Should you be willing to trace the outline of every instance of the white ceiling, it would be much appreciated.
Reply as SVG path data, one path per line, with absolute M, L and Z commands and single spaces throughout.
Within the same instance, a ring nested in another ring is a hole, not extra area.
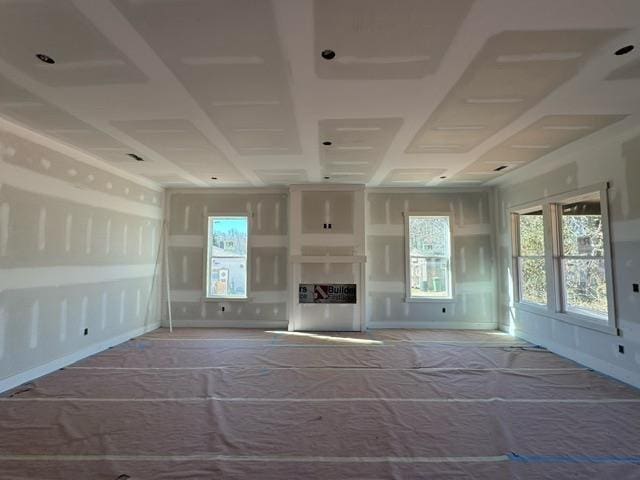
M 559 148 L 583 149 L 640 125 L 640 0 L 39 0 L 0 0 L 0 115 L 76 147 L 123 170 L 168 186 L 256 186 L 311 182 L 343 182 L 390 186 L 481 185 Z M 624 57 L 612 54 L 620 47 L 638 42 L 637 48 Z M 51 66 L 34 58 L 36 53 L 47 54 L 57 62 Z M 325 60 L 319 54 L 326 49 L 336 50 L 334 60 Z M 132 152 L 146 159 L 140 163 L 126 155 Z

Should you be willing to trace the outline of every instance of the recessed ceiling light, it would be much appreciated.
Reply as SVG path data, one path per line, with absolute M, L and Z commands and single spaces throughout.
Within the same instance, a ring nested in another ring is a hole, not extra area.
M 212 175 L 211 180 L 218 180 L 218 177 L 213 176 Z
M 323 58 L 326 60 L 330 60 L 334 59 L 336 55 L 334 51 L 329 49 L 326 49 L 321 52 L 322 59 Z
M 635 49 L 634 45 L 627 45 L 615 51 L 615 55 L 619 55 L 618 56 L 627 54 L 633 50 Z
M 54 64 L 55 62 L 55 60 L 47 55 L 40 53 L 39 53 L 35 55 L 36 57 L 37 58 L 43 62 L 49 64 Z
M 134 153 L 128 153 L 127 155 L 135 160 L 140 162 L 143 161 L 144 161 L 144 159 L 138 155 Z
M 446 179 L 447 177 L 445 176 L 441 176 L 438 178 L 442 179 Z
M 330 141 L 324 141 L 323 140 L 322 145 L 327 146 L 331 146 L 332 144 L 332 142 Z
M 500 171 L 505 169 L 509 167 L 507 165 L 503 165 L 501 166 L 500 166 L 494 169 L 495 172 Z
M 330 176 L 325 176 L 323 177 L 325 180 L 329 180 L 330 178 Z

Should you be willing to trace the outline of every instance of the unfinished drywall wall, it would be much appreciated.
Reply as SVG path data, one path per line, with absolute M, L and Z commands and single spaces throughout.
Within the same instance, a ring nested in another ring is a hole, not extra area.
M 496 200 L 500 215 L 498 220 L 499 284 L 499 312 L 501 328 L 513 331 L 517 335 L 598 370 L 640 387 L 640 294 L 633 291 L 633 283 L 640 283 L 640 191 L 637 185 L 640 175 L 640 132 L 636 131 L 617 139 L 602 143 L 598 148 L 574 150 L 571 155 L 559 153 L 552 154 L 508 176 L 496 191 Z M 514 305 L 511 272 L 511 258 L 512 252 L 508 208 L 596 184 L 609 181 L 609 219 L 611 233 L 616 316 L 621 337 L 566 323 L 551 317 L 525 311 Z M 619 352 L 619 345 L 624 345 L 624 353 Z
M 110 167 L 100 168 L 100 164 L 69 148 L 1 120 L 0 125 L 0 390 L 16 385 L 157 326 L 159 322 L 158 252 L 161 238 L 163 191 L 150 185 L 146 186 L 117 174 Z
M 169 196 L 169 235 L 168 246 L 173 326 L 287 328 L 287 271 L 288 265 L 287 240 L 287 196 L 285 191 L 263 189 L 230 191 L 220 189 L 212 190 L 170 191 Z M 210 215 L 236 215 L 246 213 L 249 218 L 249 299 L 245 301 L 206 301 L 204 293 L 204 276 L 206 237 L 206 218 Z
M 367 265 L 367 323 L 370 328 L 468 328 L 491 329 L 497 326 L 495 311 L 496 301 L 493 230 L 491 226 L 490 191 L 475 191 L 421 192 L 417 189 L 411 190 L 373 189 L 368 192 L 366 207 Z M 405 302 L 405 272 L 404 217 L 403 212 L 430 213 L 435 214 L 450 213 L 452 217 L 452 252 L 454 301 Z

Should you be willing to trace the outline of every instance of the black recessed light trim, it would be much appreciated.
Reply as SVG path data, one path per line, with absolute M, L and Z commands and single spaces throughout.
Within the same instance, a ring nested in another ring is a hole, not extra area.
M 494 171 L 499 172 L 497 171 L 501 171 L 509 167 L 505 165 L 501 165 L 503 166 L 500 166 L 494 169 Z
M 39 53 L 35 55 L 36 57 L 37 58 L 43 62 L 49 64 L 55 64 L 55 60 L 47 55 L 45 54 Z
M 325 176 L 323 178 L 326 180 L 328 180 L 332 177 L 328 176 Z
M 326 60 L 330 60 L 334 59 L 336 55 L 335 51 L 334 51 L 330 49 L 326 49 L 321 52 L 321 54 L 322 58 Z
M 628 45 L 619 49 L 614 52 L 616 56 L 624 55 L 630 52 L 635 49 L 634 45 Z
M 127 155 L 135 160 L 141 162 L 145 160 L 140 156 L 134 153 L 128 153 Z
M 323 140 L 322 145 L 327 146 L 331 146 L 332 144 L 332 142 L 330 141 L 324 141 Z
M 212 175 L 211 180 L 218 180 L 218 177 L 213 176 Z
M 445 176 L 441 176 L 438 178 L 442 179 L 446 179 L 447 177 Z

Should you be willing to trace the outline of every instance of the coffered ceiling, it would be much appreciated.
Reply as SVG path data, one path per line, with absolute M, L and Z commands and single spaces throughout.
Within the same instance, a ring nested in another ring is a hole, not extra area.
M 526 163 L 570 149 L 584 149 L 640 125 L 640 1 L 633 0 L 223 0 L 0 0 L 0 115 L 81 150 L 116 167 L 169 187 L 228 187 L 281 185 L 309 182 L 343 182 L 385 186 L 480 186 Z M 639 43 L 638 47 L 625 55 L 614 55 L 619 48 Z

